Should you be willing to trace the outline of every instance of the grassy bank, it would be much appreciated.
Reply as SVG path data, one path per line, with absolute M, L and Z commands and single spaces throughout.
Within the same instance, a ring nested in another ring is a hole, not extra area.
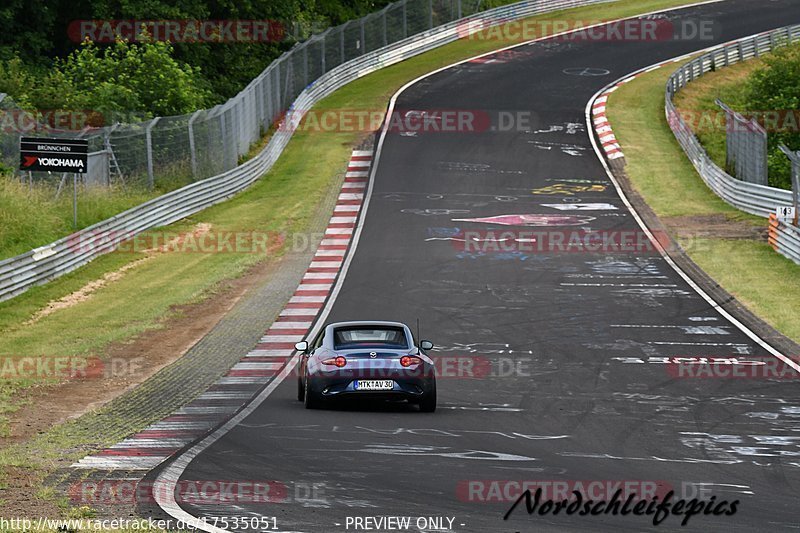
M 724 118 L 721 110 L 715 101 L 720 100 L 735 110 L 746 111 L 747 107 L 744 98 L 746 81 L 752 72 L 764 64 L 760 59 L 753 59 L 708 73 L 689 84 L 677 94 L 674 101 L 682 116 L 693 117 L 691 125 L 698 138 L 717 165 L 724 169 L 726 164 L 726 135 Z
M 627 164 L 626 171 L 633 185 L 677 238 L 694 262 L 754 313 L 793 340 L 800 341 L 800 317 L 788 303 L 800 297 L 800 285 L 785 282 L 800 276 L 800 267 L 772 250 L 764 240 L 746 237 L 755 228 L 766 228 L 767 220 L 742 213 L 719 199 L 703 182 L 676 141 L 664 117 L 664 85 L 675 67 L 669 66 L 641 76 L 612 93 L 608 107 L 609 119 L 625 153 Z M 719 71 L 689 85 L 691 93 L 681 96 L 681 106 L 709 105 L 715 94 L 725 95 L 744 75 L 748 65 L 735 72 Z M 687 226 L 687 222 L 698 217 L 707 224 Z M 721 231 L 713 231 L 716 225 Z

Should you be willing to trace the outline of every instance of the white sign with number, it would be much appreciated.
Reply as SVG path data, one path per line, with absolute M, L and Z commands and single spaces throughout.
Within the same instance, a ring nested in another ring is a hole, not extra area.
M 776 210 L 776 214 L 778 218 L 783 219 L 794 219 L 795 215 L 795 208 L 792 206 L 778 206 Z

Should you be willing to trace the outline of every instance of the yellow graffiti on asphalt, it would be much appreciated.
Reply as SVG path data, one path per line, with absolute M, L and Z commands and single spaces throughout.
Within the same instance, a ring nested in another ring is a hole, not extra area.
M 603 184 L 585 185 L 581 185 L 558 183 L 557 184 L 549 185 L 545 187 L 532 190 L 531 193 L 539 195 L 556 195 L 560 194 L 567 195 L 573 195 L 577 193 L 592 192 L 604 192 L 607 186 Z

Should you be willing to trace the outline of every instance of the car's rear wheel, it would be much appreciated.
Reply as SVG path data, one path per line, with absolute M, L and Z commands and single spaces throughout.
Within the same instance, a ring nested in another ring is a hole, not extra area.
M 304 395 L 304 403 L 306 409 L 319 409 L 322 405 L 322 400 L 319 395 L 309 388 L 310 378 L 306 375 L 304 382 L 305 382 Z
M 419 403 L 419 407 L 421 412 L 435 412 L 437 403 L 436 383 L 434 379 L 431 389 L 428 393 L 424 394 Z

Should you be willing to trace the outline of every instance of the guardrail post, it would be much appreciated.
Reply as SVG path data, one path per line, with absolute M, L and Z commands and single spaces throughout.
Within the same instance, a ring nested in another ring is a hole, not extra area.
M 195 180 L 199 179 L 198 178 L 197 158 L 195 138 L 193 125 L 202 110 L 198 110 L 192 114 L 188 122 L 188 131 L 191 163 L 192 173 Z
M 146 147 L 147 161 L 148 183 L 148 188 L 153 191 L 154 185 L 154 168 L 153 161 L 152 138 L 152 128 L 157 124 L 161 117 L 157 117 L 150 121 L 150 122 L 146 128 Z

